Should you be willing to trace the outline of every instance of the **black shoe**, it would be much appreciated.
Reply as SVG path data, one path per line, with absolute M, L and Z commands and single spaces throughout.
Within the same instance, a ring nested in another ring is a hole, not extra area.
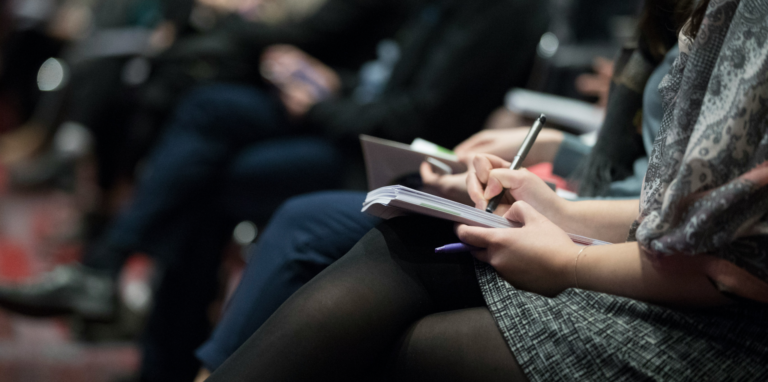
M 40 317 L 69 314 L 75 314 L 87 320 L 101 320 L 108 321 L 114 317 L 116 310 L 116 282 L 113 278 L 98 271 L 78 265 L 62 265 L 43 275 L 38 279 L 30 283 L 14 285 L 0 285 L 0 306 L 12 311 L 28 315 Z

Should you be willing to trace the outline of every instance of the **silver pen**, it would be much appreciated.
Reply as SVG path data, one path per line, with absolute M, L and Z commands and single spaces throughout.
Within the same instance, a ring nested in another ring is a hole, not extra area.
M 532 126 L 519 149 L 510 166 L 509 169 L 514 170 L 519 169 L 528 154 L 544 124 L 546 121 L 546 116 L 542 113 L 539 118 L 534 122 Z M 499 204 L 506 190 L 504 188 L 501 193 L 497 195 L 490 200 L 486 209 L 486 212 L 493 213 Z

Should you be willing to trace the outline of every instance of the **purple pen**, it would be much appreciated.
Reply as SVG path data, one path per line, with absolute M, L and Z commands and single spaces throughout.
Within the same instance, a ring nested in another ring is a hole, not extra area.
M 467 244 L 461 243 L 451 243 L 453 244 L 448 244 L 441 247 L 435 249 L 435 253 L 447 254 L 456 253 L 475 251 L 484 249 L 476 247 Z

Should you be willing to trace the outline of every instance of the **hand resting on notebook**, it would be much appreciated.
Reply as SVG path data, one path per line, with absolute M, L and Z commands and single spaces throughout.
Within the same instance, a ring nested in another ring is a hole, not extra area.
M 473 135 L 454 148 L 456 155 L 463 161 L 469 161 L 474 154 L 486 153 L 495 155 L 507 160 L 512 160 L 529 131 L 531 127 L 515 127 L 500 129 L 485 129 Z M 544 128 L 539 134 L 536 142 L 523 163 L 523 167 L 539 163 L 553 161 L 564 138 L 564 133 L 558 130 L 548 128 Z
M 467 192 L 466 184 L 467 172 L 456 174 L 439 174 L 435 172 L 432 165 L 427 162 L 423 162 L 420 167 L 420 173 L 423 184 L 423 191 L 465 204 L 470 205 L 474 204 Z M 468 167 L 471 167 L 471 162 L 467 162 Z
M 573 257 L 579 250 L 579 246 L 573 242 L 565 232 L 537 211 L 529 204 L 523 201 L 517 201 L 509 208 L 504 216 L 509 219 L 523 224 L 522 228 L 486 228 L 457 225 L 456 234 L 463 243 L 486 249 L 486 250 L 471 252 L 477 259 L 493 266 L 500 275 L 516 287 L 546 296 L 554 296 L 573 285 Z

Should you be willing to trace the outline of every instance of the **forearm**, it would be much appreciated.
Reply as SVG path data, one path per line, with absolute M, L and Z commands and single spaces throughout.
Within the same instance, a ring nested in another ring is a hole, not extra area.
M 639 200 L 594 200 L 589 201 L 565 202 L 559 219 L 554 220 L 562 229 L 568 232 L 614 243 L 620 243 L 625 242 L 631 225 L 638 216 Z
M 705 265 L 708 258 L 702 256 L 688 257 L 679 256 L 678 266 L 671 268 L 656 267 L 640 250 L 637 243 L 624 243 L 622 244 L 586 247 L 579 257 L 574 254 L 572 266 L 566 267 L 566 273 L 570 268 L 573 279 L 573 287 L 578 283 L 578 288 L 621 296 L 652 303 L 669 306 L 690 307 L 708 307 L 732 303 L 720 293 L 707 278 Z

